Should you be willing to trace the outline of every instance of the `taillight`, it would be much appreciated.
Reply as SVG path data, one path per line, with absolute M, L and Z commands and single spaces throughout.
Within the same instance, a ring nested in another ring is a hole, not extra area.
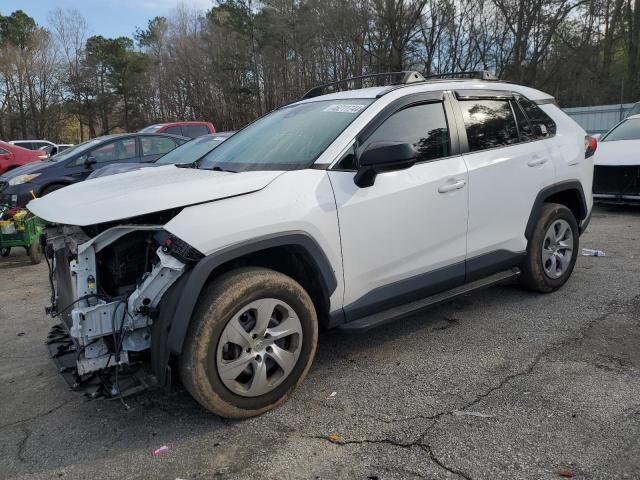
M 585 136 L 585 158 L 589 158 L 589 157 L 593 156 L 596 151 L 597 147 L 597 139 L 589 135 Z

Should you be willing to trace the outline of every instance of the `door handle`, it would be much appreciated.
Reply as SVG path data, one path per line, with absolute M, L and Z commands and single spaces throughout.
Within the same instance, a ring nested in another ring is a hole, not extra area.
M 534 167 L 539 166 L 545 164 L 548 160 L 548 158 L 546 157 L 538 157 L 531 160 L 528 163 L 529 168 L 530 167 Z
M 466 180 L 464 179 L 460 179 L 456 180 L 451 183 L 446 183 L 442 185 L 438 188 L 438 192 L 441 193 L 445 193 L 449 192 L 463 188 L 466 184 Z

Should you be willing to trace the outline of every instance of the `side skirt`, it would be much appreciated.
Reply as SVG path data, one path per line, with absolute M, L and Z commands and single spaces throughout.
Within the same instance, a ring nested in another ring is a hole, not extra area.
M 371 315 L 342 325 L 338 328 L 343 331 L 349 333 L 361 333 L 371 329 L 391 322 L 395 320 L 433 306 L 450 300 L 458 296 L 495 285 L 511 279 L 517 278 L 520 274 L 520 269 L 514 268 L 497 273 L 492 275 L 440 293 Z

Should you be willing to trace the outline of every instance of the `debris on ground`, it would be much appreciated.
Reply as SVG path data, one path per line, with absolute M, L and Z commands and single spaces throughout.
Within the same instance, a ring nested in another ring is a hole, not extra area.
M 333 443 L 343 443 L 344 441 L 343 437 L 342 437 L 336 433 L 331 433 L 333 434 L 328 435 L 327 439 Z
M 583 256 L 604 257 L 605 253 L 601 250 L 597 250 L 593 249 L 583 248 L 582 250 L 582 254 Z
M 153 456 L 158 456 L 163 454 L 169 452 L 169 448 L 165 445 L 153 451 Z
M 453 415 L 458 416 L 471 416 L 483 418 L 492 418 L 496 415 L 481 413 L 482 412 L 464 411 L 455 411 L 454 410 Z
M 334 391 L 327 397 L 325 398 L 328 400 L 337 398 L 336 397 L 337 393 L 338 392 Z
M 562 469 L 559 471 L 559 475 L 564 478 L 571 478 L 575 476 L 575 474 L 572 470 L 566 469 Z

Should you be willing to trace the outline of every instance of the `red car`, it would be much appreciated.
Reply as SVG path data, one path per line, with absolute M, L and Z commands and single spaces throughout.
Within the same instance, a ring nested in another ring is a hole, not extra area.
M 186 136 L 186 137 L 195 138 L 204 135 L 217 132 L 213 124 L 209 122 L 197 121 L 182 121 L 178 122 L 164 123 L 151 125 L 139 131 L 142 133 L 165 133 Z
M 31 150 L 0 141 L 0 175 L 2 175 L 9 170 L 35 161 L 48 159 L 48 155 L 45 151 L 39 150 Z

